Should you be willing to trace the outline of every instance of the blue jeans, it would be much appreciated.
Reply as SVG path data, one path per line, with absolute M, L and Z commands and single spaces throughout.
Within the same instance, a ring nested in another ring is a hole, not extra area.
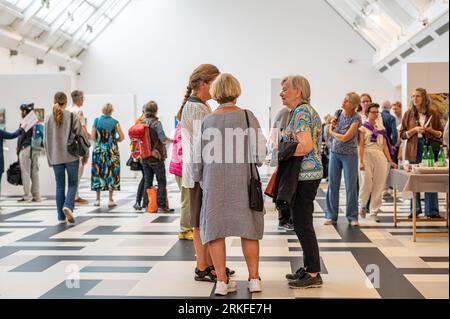
M 425 193 L 425 216 L 434 216 L 439 215 L 439 208 L 438 197 L 437 193 Z M 425 142 L 423 138 L 420 138 L 418 144 L 417 153 L 417 157 L 416 162 L 410 164 L 417 164 L 422 162 L 422 154 Z M 420 193 L 416 193 L 416 215 L 417 215 L 422 213 L 421 198 Z M 410 206 L 412 212 L 412 199 Z M 434 153 L 435 158 L 438 157 Z
M 78 180 L 79 160 L 71 163 L 57 165 L 53 166 L 56 182 L 56 200 L 57 208 L 58 220 L 61 221 L 65 220 L 66 218 L 63 212 L 63 208 L 66 207 L 74 211 L 74 206 L 75 196 L 77 191 L 78 185 Z M 68 177 L 68 188 L 67 195 L 65 194 L 66 170 Z
M 342 169 L 344 172 L 344 176 L 346 191 L 346 216 L 349 221 L 358 221 L 358 154 L 353 154 L 347 155 L 330 152 L 329 169 L 329 182 L 326 200 L 326 218 L 337 221 L 339 212 L 339 194 L 341 181 Z

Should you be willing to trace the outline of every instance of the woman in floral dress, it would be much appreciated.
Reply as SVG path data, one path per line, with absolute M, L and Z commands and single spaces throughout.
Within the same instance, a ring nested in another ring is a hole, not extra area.
M 96 191 L 96 199 L 95 206 L 100 206 L 100 193 L 103 191 L 109 191 L 109 200 L 108 207 L 111 208 L 117 206 L 113 199 L 113 191 L 120 191 L 120 157 L 118 143 L 124 141 L 124 134 L 118 121 L 111 117 L 113 110 L 113 106 L 108 103 L 103 108 L 103 115 L 96 119 L 94 123 L 91 136 L 96 138 L 92 158 L 91 190 Z

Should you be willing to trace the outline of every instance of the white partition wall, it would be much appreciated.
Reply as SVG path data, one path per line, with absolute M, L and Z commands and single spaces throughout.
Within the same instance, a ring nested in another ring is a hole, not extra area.
M 65 75 L 0 75 L 0 109 L 6 109 L 6 130 L 10 131 L 14 131 L 18 128 L 21 119 L 19 107 L 23 103 L 35 103 L 35 107 L 45 109 L 46 116 L 52 112 L 54 94 L 59 91 L 63 91 L 70 96 L 71 80 L 69 76 Z M 16 148 L 17 144 L 17 140 L 9 141 L 4 140 L 5 173 L 2 179 L 1 188 L 1 196 L 19 196 L 23 195 L 23 191 L 22 186 L 13 186 L 7 183 L 6 178 L 6 171 L 10 164 L 17 161 Z M 41 195 L 46 196 L 55 195 L 55 182 L 53 170 L 49 167 L 45 156 L 40 157 L 40 185 Z
M 119 121 L 125 135 L 125 140 L 119 144 L 121 163 L 121 177 L 130 178 L 135 178 L 135 173 L 129 170 L 126 163 L 130 155 L 130 148 L 129 150 L 130 141 L 128 137 L 128 129 L 133 125 L 137 117 L 135 95 L 130 94 L 128 95 L 85 95 L 85 101 L 83 109 L 83 112 L 88 122 L 88 130 L 91 131 L 92 126 L 96 118 L 102 115 L 102 108 L 106 103 L 110 103 L 114 106 L 114 110 L 112 117 Z M 91 176 L 91 158 L 90 158 L 83 177 L 85 178 Z

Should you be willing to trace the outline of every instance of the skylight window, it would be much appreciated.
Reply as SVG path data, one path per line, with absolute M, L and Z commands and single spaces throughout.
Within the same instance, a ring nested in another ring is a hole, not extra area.
M 31 23 L 29 30 L 33 26 L 32 22 L 38 22 L 38 24 L 47 27 L 45 31 L 51 35 L 64 34 L 65 38 L 72 39 L 73 44 L 79 44 L 81 48 L 91 44 L 132 0 L 0 0 L 0 8 L 7 7 L 23 16 L 25 23 Z

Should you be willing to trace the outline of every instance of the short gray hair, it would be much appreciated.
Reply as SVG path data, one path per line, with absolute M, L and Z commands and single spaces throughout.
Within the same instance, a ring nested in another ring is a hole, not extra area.
M 386 110 L 391 111 L 389 110 L 393 107 L 392 106 L 391 102 L 386 100 L 387 101 L 384 101 L 382 105 L 383 109 L 384 110 Z
M 77 90 L 76 90 L 71 93 L 72 100 L 75 101 L 84 96 L 84 95 L 83 91 Z
M 283 85 L 287 82 L 291 83 L 292 88 L 301 90 L 302 95 L 302 100 L 308 103 L 310 103 L 311 97 L 311 89 L 309 81 L 304 77 L 300 75 L 297 75 L 293 76 L 289 76 L 284 78 L 282 82 Z

